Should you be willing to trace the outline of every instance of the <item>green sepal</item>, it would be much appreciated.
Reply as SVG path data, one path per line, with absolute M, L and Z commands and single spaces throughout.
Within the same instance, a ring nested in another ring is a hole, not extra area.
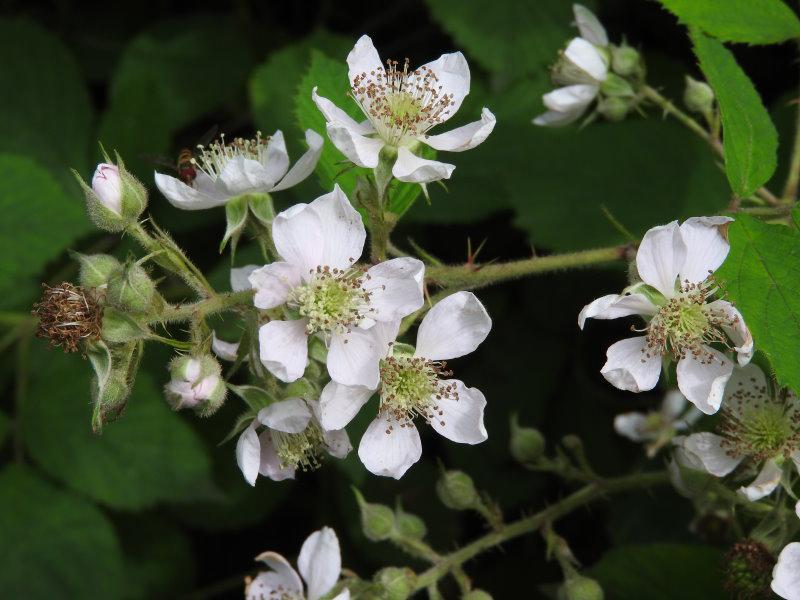
M 102 338 L 109 343 L 124 343 L 148 338 L 151 333 L 146 324 L 141 323 L 131 316 L 112 307 L 106 307 L 103 315 L 102 330 Z
M 244 401 L 250 409 L 256 413 L 267 406 L 277 401 L 276 399 L 263 389 L 256 386 L 248 385 L 237 386 L 229 384 L 228 386 L 230 390 Z
M 258 221 L 262 225 L 270 228 L 275 217 L 275 212 L 271 196 L 268 194 L 264 193 L 262 194 L 251 194 L 247 196 L 248 200 L 249 209 L 252 214 Z
M 236 248 L 240 237 L 244 231 L 248 212 L 248 196 L 239 196 L 232 199 L 225 204 L 226 220 L 226 230 L 218 251 L 223 252 L 229 240 L 231 241 L 231 248 L 232 256 L 235 255 Z

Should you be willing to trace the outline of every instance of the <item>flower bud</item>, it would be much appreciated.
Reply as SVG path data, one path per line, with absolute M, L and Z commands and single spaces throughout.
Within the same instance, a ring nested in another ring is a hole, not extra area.
M 123 309 L 141 313 L 148 312 L 155 307 L 161 300 L 156 289 L 155 283 L 151 280 L 146 270 L 136 263 L 128 263 L 120 270 L 112 274 L 109 279 L 106 298 L 108 302 Z
M 479 505 L 480 499 L 471 477 L 462 471 L 451 470 L 443 472 L 436 485 L 437 494 L 444 505 L 454 510 L 464 510 L 473 508 Z
M 119 232 L 138 219 L 146 207 L 147 203 L 147 192 L 143 185 L 125 169 L 118 156 L 118 165 L 112 164 L 106 155 L 106 162 L 98 165 L 92 178 L 91 187 L 86 184 L 78 173 L 74 173 L 86 195 L 87 207 L 90 217 L 97 227 L 106 231 Z
M 704 115 L 709 114 L 712 110 L 715 97 L 713 90 L 707 83 L 696 80 L 686 75 L 686 84 L 683 97 L 684 102 L 689 110 Z
M 519 426 L 517 414 L 511 416 L 511 423 L 510 452 L 514 459 L 523 464 L 535 464 L 543 456 L 545 449 L 545 438 L 537 429 L 533 428 Z
M 173 410 L 179 410 L 183 408 L 191 408 L 201 416 L 210 416 L 222 405 L 226 394 L 226 387 L 221 375 L 221 368 L 219 364 L 210 354 L 195 356 L 178 356 L 170 364 L 171 381 L 164 388 L 166 398 Z
M 604 600 L 604 593 L 598 582 L 592 579 L 576 573 L 569 576 L 560 589 L 558 595 L 559 600 Z
M 611 54 L 611 62 L 612 70 L 617 74 L 624 77 L 628 77 L 636 75 L 643 75 L 644 69 L 640 53 L 633 47 L 627 45 L 623 45 L 618 47 L 613 47 Z
M 142 339 L 149 337 L 150 332 L 146 324 L 139 322 L 131 316 L 111 307 L 106 307 L 103 314 L 101 335 L 104 340 L 110 343 L 122 343 Z
M 86 255 L 75 252 L 71 254 L 77 259 L 80 265 L 79 279 L 81 286 L 89 288 L 98 288 L 106 286 L 112 274 L 122 269 L 121 263 L 113 256 L 102 254 Z
M 416 575 L 410 568 L 387 567 L 378 571 L 374 576 L 374 580 L 381 588 L 381 593 L 380 597 L 384 600 L 405 600 L 410 597 L 414 590 L 416 583 Z
M 635 97 L 635 93 L 630 83 L 625 79 L 612 73 L 611 72 L 601 85 L 601 91 L 604 96 L 614 98 L 627 98 L 629 99 Z
M 492 596 L 484 590 L 474 589 L 463 596 L 461 600 L 492 600 Z
M 371 541 L 381 541 L 389 539 L 394 535 L 395 529 L 395 516 L 393 511 L 388 506 L 366 502 L 360 492 L 354 488 L 353 491 L 359 505 L 361 517 L 362 529 L 366 537 Z
M 99 163 L 92 178 L 92 190 L 100 203 L 116 215 L 121 216 L 122 208 L 122 184 L 119 169 L 116 165 L 105 163 Z
M 395 519 L 397 531 L 403 536 L 408 538 L 419 539 L 424 538 L 427 533 L 427 528 L 425 522 L 418 516 L 404 511 L 398 502 L 395 512 Z
M 613 122 L 617 122 L 621 121 L 626 117 L 633 105 L 632 100 L 621 97 L 605 97 L 598 102 L 597 111 L 606 119 Z

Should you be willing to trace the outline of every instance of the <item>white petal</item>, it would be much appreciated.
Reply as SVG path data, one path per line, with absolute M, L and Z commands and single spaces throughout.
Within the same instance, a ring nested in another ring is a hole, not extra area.
M 775 593 L 786 600 L 800 600 L 800 542 L 792 542 L 783 548 L 773 569 L 771 587 Z
M 273 187 L 272 192 L 278 192 L 292 187 L 298 184 L 309 176 L 314 170 L 320 158 L 323 148 L 324 140 L 319 134 L 309 128 L 305 133 L 305 137 L 308 149 L 295 163 L 285 176 Z
M 368 35 L 362 35 L 357 41 L 355 45 L 348 55 L 347 58 L 349 81 L 351 85 L 357 76 L 369 76 L 374 72 L 372 79 L 385 70 L 379 55 L 371 39 Z
M 259 473 L 273 481 L 282 481 L 288 479 L 294 479 L 295 475 L 295 467 L 283 467 L 280 459 L 277 454 L 270 430 L 264 430 L 259 436 L 259 440 L 261 444 L 261 460 L 259 468 Z
M 655 288 L 668 298 L 675 296 L 675 285 L 686 257 L 687 249 L 676 220 L 666 225 L 654 227 L 647 231 L 643 237 L 636 256 L 636 264 L 639 275 L 645 283 Z
M 422 284 L 424 273 L 424 263 L 417 259 L 409 257 L 401 257 L 379 263 L 368 270 L 362 287 L 370 293 L 370 306 L 372 310 L 368 316 L 374 320 L 389 321 L 401 319 L 421 308 L 424 302 Z
M 446 399 L 434 400 L 435 402 L 429 422 L 433 429 L 446 438 L 458 443 L 477 444 L 486 440 L 488 436 L 484 423 L 484 411 L 486 404 L 486 400 L 483 394 L 477 388 L 468 388 L 461 380 L 443 380 L 441 384 L 453 386 L 457 395 L 457 399 Z
M 274 183 L 269 172 L 259 161 L 239 155 L 227 161 L 219 175 L 218 183 L 230 196 L 235 196 L 248 193 L 269 191 Z
M 588 105 L 594 100 L 597 95 L 599 90 L 598 86 L 590 84 L 576 84 L 558 88 L 544 95 L 542 99 L 544 104 L 549 109 L 561 113 L 571 113 L 575 112 L 579 114 L 583 113 Z
M 283 432 L 294 434 L 299 433 L 305 430 L 312 416 L 311 411 L 304 400 L 297 397 L 293 397 L 269 405 L 258 412 L 258 420 L 264 425 L 272 429 Z
M 331 590 L 338 580 L 341 572 L 341 556 L 339 542 L 335 533 L 330 527 L 325 527 L 313 533 L 303 543 L 298 559 L 298 568 L 307 585 L 307 600 L 316 600 Z
M 606 79 L 608 72 L 608 66 L 605 58 L 598 49 L 598 48 L 588 41 L 579 37 L 571 40 L 564 52 L 564 55 L 567 59 L 597 82 L 601 82 Z
M 359 259 L 362 253 L 366 237 L 366 231 L 360 214 L 353 207 L 344 193 L 336 183 L 332 192 L 319 197 L 308 205 L 308 209 L 313 211 L 317 214 L 322 225 L 323 245 L 320 264 L 333 268 L 348 269 Z
M 350 600 L 350 593 L 348 589 L 344 589 L 344 590 L 335 596 L 332 600 Z
M 662 402 L 661 409 L 661 413 L 670 421 L 678 418 L 683 412 L 687 404 L 687 400 L 680 391 L 672 389 L 666 393 Z
M 731 323 L 731 326 L 723 325 L 722 328 L 730 338 L 734 345 L 734 349 L 737 353 L 737 358 L 739 365 L 743 366 L 749 363 L 754 353 L 754 341 L 741 313 L 730 303 L 724 300 L 718 300 L 708 304 L 707 308 L 724 312 L 727 316 L 727 320 Z
M 374 168 L 378 165 L 380 152 L 385 144 L 383 140 L 376 137 L 367 137 L 351 127 L 332 122 L 327 124 L 326 129 L 329 139 L 338 150 L 357 166 L 368 168 Z
M 472 352 L 485 340 L 491 329 L 491 319 L 480 301 L 471 292 L 461 291 L 448 296 L 436 304 L 424 317 L 418 329 L 415 356 L 420 356 L 430 360 L 447 360 L 463 356 Z
M 205 188 L 203 190 L 189 186 L 176 178 L 155 172 L 155 182 L 157 187 L 172 205 L 180 209 L 189 210 L 200 210 L 220 206 L 226 203 L 228 196 L 219 193 Z M 198 174 L 195 184 L 203 178 L 209 178 L 204 174 Z
M 439 122 L 443 122 L 456 113 L 470 89 L 470 73 L 468 63 L 461 52 L 456 52 L 443 55 L 434 61 L 427 63 L 419 68 L 419 70 L 430 69 L 437 77 L 437 86 L 441 86 L 440 94 L 451 94 L 451 106 L 441 114 Z
M 617 433 L 635 442 L 640 442 L 652 439 L 652 433 L 648 432 L 647 423 L 647 415 L 636 412 L 629 412 L 616 415 L 614 422 L 614 428 Z
M 427 183 L 450 178 L 455 166 L 450 164 L 437 161 L 424 159 L 415 155 L 405 147 L 399 147 L 397 159 L 392 169 L 392 173 L 398 180 L 415 183 Z
M 770 494 L 777 488 L 780 483 L 782 475 L 782 468 L 773 460 L 767 460 L 755 480 L 748 486 L 739 488 L 738 492 L 746 497 L 749 501 L 756 501 Z
M 346 458 L 352 449 L 349 437 L 345 429 L 338 429 L 340 430 L 324 431 L 322 432 L 324 444 L 329 455 L 335 458 L 342 459 Z
M 459 152 L 471 149 L 482 143 L 492 132 L 496 123 L 496 119 L 489 109 L 484 107 L 481 114 L 481 119 L 441 134 L 423 137 L 421 141 L 435 149 L 439 150 Z
M 270 180 L 270 191 L 275 185 L 286 173 L 289 165 L 289 158 L 283 133 L 278 129 L 269 139 L 267 143 L 266 156 L 266 160 L 263 164 L 268 180 Z
M 724 355 L 711 347 L 703 345 L 701 349 L 701 356 L 697 358 L 690 354 L 686 357 L 679 360 L 677 366 L 677 374 L 678 386 L 683 395 L 699 409 L 706 414 L 713 414 L 717 412 L 722 402 L 725 387 L 733 370 L 733 363 Z
M 286 581 L 273 571 L 261 572 L 247 584 L 245 591 L 245 600 L 263 600 L 284 597 L 288 590 Z
M 375 475 L 388 476 L 398 479 L 415 463 L 420 459 L 422 450 L 419 434 L 415 426 L 410 422 L 402 424 L 384 414 L 379 414 L 367 429 L 361 440 L 358 451 L 359 457 L 366 468 Z
M 261 458 L 261 447 L 256 429 L 257 421 L 253 421 L 241 434 L 237 442 L 236 451 L 236 455 L 237 463 L 246 481 L 252 486 L 254 486 L 258 475 Z
M 700 463 L 707 472 L 717 477 L 724 477 L 731 473 L 742 461 L 742 457 L 731 456 L 722 444 L 723 440 L 721 436 L 708 432 L 701 432 L 687 436 L 683 441 L 683 447 L 695 458 L 699 459 Z
M 608 46 L 609 42 L 606 31 L 597 17 L 588 9 L 582 5 L 578 4 L 573 4 L 573 11 L 581 37 L 595 45 L 603 47 Z
M 275 217 L 272 227 L 273 240 L 279 255 L 287 262 L 299 268 L 304 278 L 308 277 L 310 272 L 314 271 L 321 263 L 324 244 L 323 225 L 318 215 L 314 210 L 310 210 L 308 204 L 299 203 L 280 213 Z
M 535 117 L 532 121 L 532 123 L 539 126 L 552 127 L 558 127 L 567 125 L 573 123 L 582 116 L 585 111 L 586 107 L 581 107 L 583 108 L 578 107 L 568 112 L 548 111 Z
M 379 370 L 379 362 L 382 357 L 378 342 L 370 330 L 355 328 L 351 331 L 343 334 L 336 334 L 332 335 L 327 357 L 327 366 L 331 379 L 341 384 L 351 386 L 361 386 L 373 389 L 377 389 L 380 377 Z
M 238 292 L 252 289 L 249 279 L 249 276 L 256 270 L 260 268 L 258 265 L 245 265 L 247 266 L 236 268 L 232 268 L 230 274 L 230 283 L 232 291 Z
M 726 385 L 723 399 L 726 409 L 732 412 L 735 417 L 741 418 L 748 407 L 763 404 L 769 400 L 770 388 L 765 375 L 759 366 L 751 363 L 743 367 L 734 369 Z
M 687 249 L 686 258 L 680 272 L 680 280 L 698 283 L 703 281 L 721 266 L 728 254 L 730 247 L 724 232 L 727 228 L 727 224 L 734 220 L 729 217 L 694 217 L 686 220 L 680 227 L 680 232 Z
M 362 124 L 357 122 L 341 109 L 328 99 L 317 94 L 317 87 L 312 88 L 312 98 L 318 108 L 322 113 L 328 123 L 344 127 L 350 130 L 355 134 L 360 135 L 365 135 L 375 132 L 368 121 Z
M 239 343 L 232 343 L 221 340 L 216 336 L 216 332 L 212 330 L 212 345 L 211 343 L 212 350 L 217 357 L 223 360 L 230 361 L 235 361 L 237 357 L 239 347 Z
M 368 401 L 375 390 L 358 386 L 347 386 L 331 381 L 323 388 L 320 398 L 321 413 L 320 420 L 323 430 L 336 430 L 341 429 L 348 425 L 358 412 Z
M 661 368 L 661 360 L 659 355 L 648 352 L 645 336 L 623 339 L 609 347 L 607 351 L 607 361 L 601 369 L 601 373 L 607 381 L 619 389 L 638 393 L 654 388 L 659 379 Z
M 611 294 L 599 298 L 584 307 L 579 314 L 578 319 L 579 328 L 583 329 L 587 318 L 606 319 L 614 319 L 635 314 L 642 315 L 652 315 L 656 313 L 657 309 L 653 303 L 642 294 L 636 293 L 623 295 Z
M 308 339 L 305 318 L 289 321 L 270 321 L 259 328 L 259 336 L 260 358 L 263 364 L 275 377 L 285 382 L 292 382 L 300 378 L 304 373 L 308 360 Z
M 299 268 L 287 262 L 280 261 L 268 264 L 252 272 L 248 279 L 250 287 L 256 290 L 253 301 L 256 307 L 262 309 L 272 309 L 285 303 L 291 290 L 299 286 L 302 281 L 301 272 Z
M 391 354 L 392 344 L 396 341 L 398 334 L 401 321 L 398 320 L 394 321 L 377 321 L 369 330 L 375 337 L 381 357 L 383 358 Z
M 256 557 L 256 560 L 261 561 L 268 565 L 272 570 L 272 574 L 275 576 L 270 583 L 272 587 L 266 587 L 269 593 L 262 597 L 269 598 L 272 594 L 280 598 L 281 592 L 291 595 L 297 595 L 302 596 L 303 592 L 303 588 L 302 581 L 297 573 L 283 556 L 274 552 L 264 552 Z M 261 600 L 261 597 L 254 595 L 252 598 Z M 248 589 L 248 599 L 250 596 L 249 591 Z

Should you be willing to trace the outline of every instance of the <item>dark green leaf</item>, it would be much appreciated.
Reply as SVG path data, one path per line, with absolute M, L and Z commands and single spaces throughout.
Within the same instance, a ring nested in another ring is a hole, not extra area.
M 736 304 L 752 334 L 757 348 L 769 357 L 779 382 L 800 392 L 800 347 L 797 342 L 800 337 L 800 235 L 796 229 L 780 225 L 769 225 L 740 214 L 728 230 L 731 247 L 730 254 L 717 275 L 724 283 L 729 299 Z
M 721 114 L 723 127 L 725 165 L 728 179 L 734 192 L 743 198 L 749 196 L 769 179 L 777 166 L 777 132 L 753 84 L 737 63 L 732 53 L 718 41 L 694 29 L 691 35 L 700 65 L 717 98 Z
M 689 26 L 697 27 L 724 42 L 742 42 L 754 44 L 773 44 L 800 37 L 800 21 L 792 10 L 781 0 L 725 0 L 724 4 L 717 0 L 659 0 L 664 7 L 677 16 L 681 22 Z
M 69 494 L 38 478 L 31 469 L 20 466 L 7 466 L 0 474 L 0 555 L 0 587 L 3 597 L 30 600 L 62 598 L 77 599 L 114 599 L 122 597 L 124 589 L 123 563 L 119 546 L 114 530 L 102 512 L 83 499 Z

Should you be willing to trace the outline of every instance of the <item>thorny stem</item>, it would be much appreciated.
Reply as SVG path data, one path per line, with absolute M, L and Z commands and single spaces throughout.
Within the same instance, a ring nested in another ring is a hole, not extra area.
M 211 297 L 195 302 L 168 307 L 150 320 L 150 324 L 159 323 L 188 321 L 196 318 L 230 310 L 240 305 L 247 306 L 252 305 L 253 289 L 241 291 L 216 294 Z
M 445 556 L 438 563 L 419 575 L 416 582 L 415 591 L 420 591 L 429 587 L 453 570 L 472 558 L 485 551 L 517 537 L 536 531 L 542 526 L 559 518 L 608 494 L 622 492 L 636 488 L 667 484 L 669 480 L 667 472 L 659 471 L 631 475 L 590 483 L 560 501 L 533 515 L 508 524 L 475 540 L 469 544 Z
M 724 158 L 724 150 L 723 145 L 719 139 L 689 115 L 680 109 L 672 102 L 650 86 L 644 86 L 642 90 L 644 97 L 648 99 L 661 108 L 665 114 L 669 114 L 675 118 L 682 124 L 708 144 L 709 146 L 719 157 Z M 781 204 L 781 200 L 777 197 L 765 187 L 761 187 L 754 193 L 773 207 Z

